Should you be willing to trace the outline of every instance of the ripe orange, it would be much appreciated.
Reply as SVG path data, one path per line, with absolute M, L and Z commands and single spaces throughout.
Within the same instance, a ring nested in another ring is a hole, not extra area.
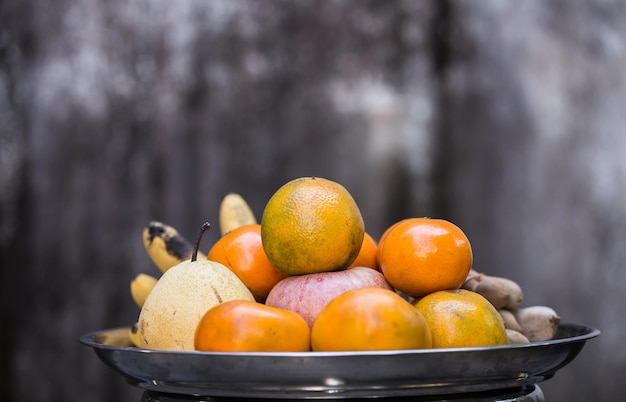
M 316 177 L 302 177 L 286 183 L 275 192 L 266 205 L 261 222 L 261 230 L 263 246 L 269 259 L 278 270 L 288 276 L 339 270 L 344 269 L 352 263 L 357 256 L 362 245 L 364 233 L 364 223 L 359 208 L 350 193 L 341 185 L 333 181 Z
M 505 327 L 501 316 L 492 304 L 479 294 L 463 289 L 438 291 L 425 296 L 415 303 L 415 308 L 422 313 L 431 331 L 433 348 L 441 348 L 505 345 L 507 340 Z
M 361 247 L 359 253 L 356 258 L 347 268 L 362 267 L 368 267 L 380 271 L 377 260 L 377 244 L 375 240 L 366 232 L 364 234 L 362 246 Z
M 293 312 L 246 300 L 232 300 L 217 305 L 208 310 L 203 316 L 196 329 L 194 341 L 195 350 L 208 351 L 231 352 L 304 352 L 310 350 L 310 330 L 308 325 L 301 316 Z
M 275 284 L 285 277 L 271 264 L 264 251 L 261 238 L 261 224 L 247 224 L 232 230 L 220 238 L 212 247 L 207 255 L 207 259 L 221 263 L 233 271 L 252 293 L 256 301 L 263 302 Z
M 435 291 L 459 288 L 466 278 L 471 268 L 473 259 L 471 246 L 468 239 L 462 230 L 451 222 L 441 219 L 419 218 L 409 218 L 401 221 L 393 225 L 379 242 L 378 251 L 378 261 L 382 272 L 392 286 L 398 290 L 411 296 L 422 296 Z
M 393 224 L 386 229 L 381 236 L 378 242 L 377 251 L 377 263 L 380 270 L 380 251 L 388 235 L 391 231 L 395 227 L 406 219 L 404 219 Z
M 430 348 L 432 343 L 430 331 L 424 318 L 415 307 L 393 291 L 380 288 L 361 288 L 344 292 L 329 302 L 316 318 L 311 330 L 311 343 L 313 351 L 343 351 L 388 350 Z

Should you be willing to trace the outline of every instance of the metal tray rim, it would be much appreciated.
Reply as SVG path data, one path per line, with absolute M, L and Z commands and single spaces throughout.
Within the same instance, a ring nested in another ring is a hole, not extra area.
M 523 344 L 510 344 L 482 347 L 473 347 L 414 349 L 364 351 L 352 352 L 348 351 L 330 352 L 243 352 L 219 352 L 185 351 L 166 350 L 143 348 L 132 346 L 120 346 L 104 344 L 97 341 L 98 336 L 115 331 L 128 330 L 130 326 L 117 327 L 91 332 L 80 336 L 79 340 L 83 345 L 106 350 L 127 351 L 131 353 L 155 353 L 167 355 L 195 355 L 216 356 L 277 357 L 352 357 L 357 355 L 374 356 L 416 354 L 435 354 L 459 352 L 470 352 L 491 351 L 501 349 L 523 349 L 562 344 L 574 341 L 585 341 L 599 336 L 602 332 L 595 328 L 573 323 L 563 323 L 558 327 L 565 328 L 577 328 L 588 331 L 583 334 L 570 337 L 557 338 L 545 341 L 539 341 Z
M 105 336 L 124 335 L 130 327 L 121 327 L 93 332 L 80 337 L 80 342 L 92 348 L 103 363 L 121 375 L 131 384 L 151 392 L 158 392 L 190 396 L 274 398 L 279 399 L 342 399 L 360 397 L 426 396 L 474 393 L 485 391 L 509 389 L 538 383 L 547 380 L 576 357 L 587 341 L 600 335 L 599 330 L 581 325 L 560 324 L 556 338 L 548 341 L 485 347 L 348 352 L 211 352 L 158 350 L 105 344 L 100 341 Z

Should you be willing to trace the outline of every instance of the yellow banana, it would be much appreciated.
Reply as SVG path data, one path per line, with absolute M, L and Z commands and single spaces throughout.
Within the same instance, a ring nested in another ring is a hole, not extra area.
M 253 224 L 257 223 L 256 217 L 248 204 L 242 196 L 236 193 L 228 193 L 223 199 L 220 206 L 219 215 L 220 232 L 222 235 L 240 226 L 247 224 Z
M 143 273 L 138 275 L 131 281 L 130 286 L 131 295 L 133 299 L 139 308 L 142 308 L 145 301 L 148 295 L 152 289 L 157 283 L 158 279 L 152 276 Z
M 129 330 L 128 337 L 133 345 L 137 347 L 140 347 L 140 341 L 138 328 L 136 323 L 131 326 Z
M 128 329 L 120 328 L 111 331 L 107 331 L 107 333 L 103 334 L 99 337 L 100 342 L 105 345 L 114 346 L 127 347 L 134 346 L 129 336 Z
M 183 261 L 190 259 L 194 249 L 193 244 L 189 243 L 184 237 L 180 235 L 176 229 L 170 226 L 157 221 L 150 221 L 143 231 L 143 240 L 144 246 L 150 258 L 163 273 L 173 266 Z M 201 253 L 198 253 L 198 259 L 206 256 Z

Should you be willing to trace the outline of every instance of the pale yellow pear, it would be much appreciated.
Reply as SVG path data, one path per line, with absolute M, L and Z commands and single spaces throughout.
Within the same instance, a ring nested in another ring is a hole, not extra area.
M 139 333 L 140 346 L 145 348 L 171 350 L 193 350 L 195 330 L 200 320 L 207 310 L 220 303 L 230 300 L 247 300 L 254 301 L 253 295 L 239 278 L 225 266 L 219 263 L 203 259 L 194 261 L 188 260 L 180 263 L 165 272 L 148 295 L 141 310 L 137 324 Z

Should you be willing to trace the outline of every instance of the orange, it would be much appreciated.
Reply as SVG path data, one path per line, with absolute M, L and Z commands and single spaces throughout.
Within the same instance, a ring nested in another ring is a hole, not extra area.
M 380 245 L 385 242 L 384 241 L 388 235 L 390 231 L 394 228 L 399 224 L 403 222 L 408 219 L 404 219 L 397 222 L 396 222 L 390 226 L 384 231 L 379 240 L 379 245 Z
M 493 346 L 507 343 L 506 330 L 501 316 L 492 304 L 481 295 L 464 289 L 440 291 L 429 294 L 415 303 L 415 307 L 425 318 L 431 331 L 433 347 L 439 348 Z
M 246 300 L 232 300 L 217 305 L 209 309 L 203 316 L 196 329 L 194 341 L 195 350 L 206 351 L 229 352 L 304 352 L 310 350 L 310 330 L 308 325 L 301 316 L 293 312 Z
M 392 226 L 379 243 L 378 250 L 378 261 L 382 272 L 390 284 L 399 291 L 411 296 L 422 296 L 438 290 L 458 289 L 466 278 L 472 266 L 473 257 L 471 246 L 468 239 L 462 230 L 451 222 L 441 219 L 419 218 L 410 218 L 401 221 Z
M 394 228 L 399 224 L 405 220 L 401 220 L 393 224 L 386 229 L 381 236 L 378 242 L 377 251 L 377 264 L 380 271 L 380 251 L 385 240 L 389 233 Z
M 341 184 L 323 178 L 313 177 L 304 177 L 290 181 L 279 188 L 272 196 L 266 205 L 261 222 L 261 232 L 264 249 L 270 261 L 282 273 L 289 276 L 340 270 L 348 267 L 356 258 L 360 250 L 364 235 L 364 223 L 359 208 L 350 193 Z
M 368 267 L 374 269 L 379 270 L 378 266 L 377 257 L 377 244 L 375 240 L 367 233 L 364 233 L 363 242 L 361 247 L 359 253 L 356 258 L 347 268 L 362 267 Z
M 223 264 L 236 274 L 252 293 L 256 301 L 263 302 L 275 284 L 285 277 L 272 265 L 264 251 L 261 238 L 261 224 L 247 224 L 232 230 L 220 238 L 212 247 L 207 255 L 208 259 Z
M 311 330 L 311 342 L 313 351 L 350 351 L 418 349 L 431 347 L 431 334 L 425 319 L 414 306 L 393 291 L 379 288 L 362 288 L 344 292 L 329 302 L 316 318 Z

